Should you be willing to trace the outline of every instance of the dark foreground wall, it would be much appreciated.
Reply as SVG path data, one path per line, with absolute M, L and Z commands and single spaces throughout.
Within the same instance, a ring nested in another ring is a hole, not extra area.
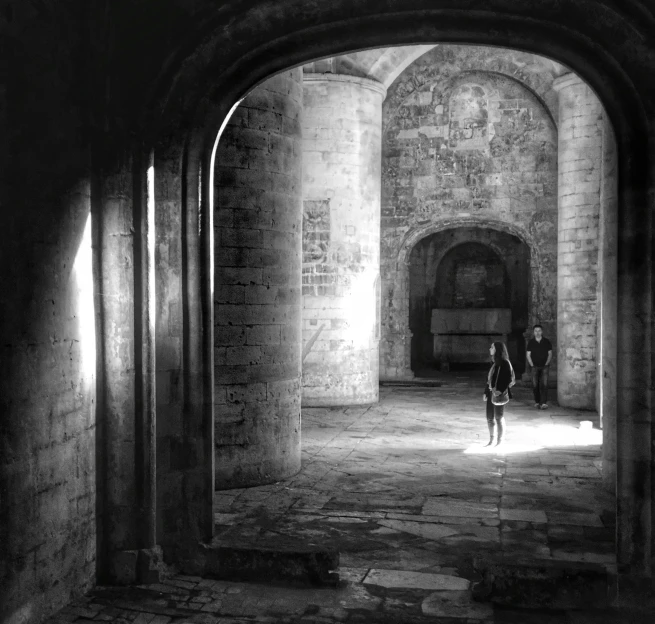
M 85 76 L 76 53 L 82 38 L 83 3 L 64 2 L 46 19 L 25 3 L 3 3 L 0 21 L 0 530 L 0 621 L 13 624 L 38 621 L 67 602 L 71 595 L 91 587 L 95 581 L 96 539 L 96 495 L 95 342 L 90 206 L 89 154 L 82 136 L 86 121 Z

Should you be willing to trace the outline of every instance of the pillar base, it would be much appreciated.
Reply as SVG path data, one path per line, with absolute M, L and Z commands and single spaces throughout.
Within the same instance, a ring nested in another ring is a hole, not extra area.
M 388 382 L 411 381 L 415 379 L 415 375 L 413 371 L 409 368 L 405 369 L 399 369 L 396 373 L 380 374 L 380 382 Z
M 108 580 L 111 584 L 120 585 L 128 585 L 158 583 L 164 571 L 163 554 L 160 546 L 145 549 L 115 551 L 110 555 Z
M 260 458 L 254 456 L 250 460 L 244 459 L 237 465 L 234 459 L 225 448 L 217 447 L 221 456 L 226 460 L 224 466 L 217 463 L 215 473 L 215 491 L 262 486 L 278 482 L 295 476 L 301 470 L 300 436 L 299 432 L 292 439 L 288 437 L 280 439 L 280 449 L 261 447 L 257 451 Z M 270 430 L 269 435 L 273 436 L 274 432 Z
M 365 406 L 377 404 L 379 401 L 379 393 L 362 396 L 350 399 L 344 399 L 337 397 L 315 397 L 303 398 L 301 405 L 302 408 L 322 407 L 329 407 L 338 408 L 342 407 Z

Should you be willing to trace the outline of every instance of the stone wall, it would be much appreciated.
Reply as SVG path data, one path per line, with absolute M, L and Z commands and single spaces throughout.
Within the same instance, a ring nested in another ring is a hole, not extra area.
M 504 308 L 509 306 L 509 282 L 506 269 L 502 258 L 488 247 L 476 242 L 467 242 L 449 251 L 440 264 L 437 277 L 437 291 L 440 296 L 436 308 L 472 308 L 481 307 Z
M 89 588 L 95 577 L 96 541 L 96 503 L 95 338 L 89 192 L 88 187 L 69 197 L 70 204 L 59 212 L 60 223 L 49 233 L 35 227 L 33 245 L 42 250 L 45 270 L 23 283 L 11 286 L 23 296 L 3 305 L 3 327 L 10 333 L 3 335 L 0 363 L 0 379 L 13 391 L 0 391 L 0 409 L 4 441 L 1 449 L 3 478 L 0 493 L 0 576 L 3 580 L 0 620 L 20 622 L 56 605 L 62 606 L 72 594 Z M 33 319 L 30 330 L 21 331 L 18 319 Z M 14 418 L 10 421 L 4 420 L 11 407 Z M 5 282 L 1 292 L 11 292 Z M 3 401 L 11 396 L 12 405 Z M 20 260 L 14 267 L 21 270 Z
M 408 67 L 390 88 L 384 107 L 381 268 L 382 276 L 382 305 L 381 378 L 410 376 L 408 357 L 409 332 L 407 318 L 408 281 L 406 264 L 412 246 L 425 235 L 459 225 L 486 227 L 511 233 L 530 247 L 532 280 L 528 324 L 541 322 L 549 339 L 555 339 L 557 246 L 557 133 L 551 107 L 557 101 L 552 88 L 552 75 L 543 70 L 525 71 L 530 56 L 511 53 L 504 57 L 489 49 L 460 46 L 439 46 Z
M 235 111 L 220 139 L 216 154 L 215 189 L 215 399 L 216 489 L 266 483 L 290 476 L 300 468 L 301 244 L 301 204 L 302 146 L 301 142 L 302 72 L 298 68 L 273 77 L 252 91 Z
M 39 621 L 65 604 L 71 596 L 88 590 L 96 579 L 96 367 L 91 208 L 88 144 L 83 134 L 86 120 L 83 63 L 79 48 L 84 30 L 79 21 L 80 5 L 64 1 L 45 19 L 38 19 L 33 6 L 19 2 L 3 7 L 0 23 L 0 289 L 2 296 L 0 328 L 0 622 L 11 624 Z

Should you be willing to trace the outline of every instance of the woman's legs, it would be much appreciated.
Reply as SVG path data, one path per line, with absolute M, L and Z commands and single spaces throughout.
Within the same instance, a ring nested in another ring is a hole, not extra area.
M 487 398 L 486 409 L 486 415 L 490 437 L 488 444 L 485 446 L 491 446 L 493 442 L 494 438 L 495 430 L 495 421 L 494 419 L 496 406 L 493 405 L 490 398 Z
M 503 442 L 505 430 L 504 405 L 495 405 L 494 408 L 494 414 L 495 420 L 498 426 L 497 446 Z

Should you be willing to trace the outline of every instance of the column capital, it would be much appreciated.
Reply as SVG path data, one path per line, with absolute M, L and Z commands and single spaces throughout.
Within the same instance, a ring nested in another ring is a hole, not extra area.
M 568 72 L 556 78 L 553 82 L 553 89 L 558 92 L 570 87 L 583 85 L 588 86 L 581 77 L 572 72 Z
M 303 83 L 320 82 L 337 82 L 354 84 L 373 91 L 380 94 L 383 100 L 386 97 L 387 87 L 378 81 L 370 78 L 355 76 L 346 74 L 330 73 L 312 73 L 308 72 L 303 74 Z

